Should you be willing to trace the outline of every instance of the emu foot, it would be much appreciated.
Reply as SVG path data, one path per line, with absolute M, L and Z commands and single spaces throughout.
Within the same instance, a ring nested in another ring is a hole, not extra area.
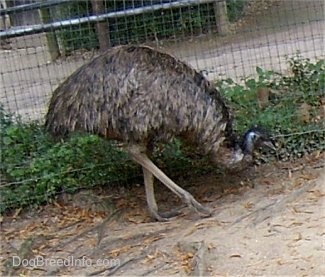
M 153 210 L 149 210 L 151 217 L 158 221 L 163 222 L 165 222 L 178 215 L 181 213 L 181 208 L 177 208 L 170 211 L 159 213 L 158 212 Z
M 168 221 L 173 218 L 181 214 L 181 211 L 185 206 L 182 207 L 173 209 L 173 210 L 165 212 L 160 213 L 154 210 L 150 210 L 149 208 L 149 212 L 152 218 L 160 222 L 164 222 Z M 212 214 L 212 212 L 207 208 L 202 205 L 201 204 L 194 200 L 195 202 L 195 204 L 191 202 L 186 205 L 192 210 L 198 213 L 203 217 L 210 217 Z
M 173 209 L 169 211 L 161 213 L 159 214 L 163 217 L 169 219 L 179 215 L 180 213 L 181 215 L 181 209 L 183 208 L 177 208 Z
M 200 214 L 204 217 L 208 217 L 212 215 L 212 211 L 206 207 L 205 207 L 202 205 L 197 201 L 195 199 L 190 193 L 186 193 L 184 196 L 184 201 L 188 206 L 190 208 L 194 211 L 195 211 Z
M 212 215 L 212 211 L 206 207 L 198 203 L 199 205 L 194 206 L 194 210 L 199 213 L 202 217 L 210 217 Z

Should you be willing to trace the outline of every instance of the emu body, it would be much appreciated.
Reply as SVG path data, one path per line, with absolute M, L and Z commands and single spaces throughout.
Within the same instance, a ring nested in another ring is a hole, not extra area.
M 159 169 L 149 158 L 155 142 L 167 142 L 175 137 L 179 137 L 190 143 L 199 147 L 203 154 L 209 154 L 217 164 L 220 157 L 218 153 L 221 144 L 226 145 L 233 152 L 239 154 L 238 161 L 242 159 L 243 155 L 237 144 L 235 135 L 232 130 L 232 122 L 228 109 L 219 94 L 203 76 L 181 61 L 169 55 L 144 46 L 122 46 L 111 49 L 80 68 L 69 77 L 54 91 L 46 117 L 46 128 L 54 135 L 63 135 L 73 131 L 80 130 L 99 135 L 108 139 L 116 139 L 124 142 L 132 159 L 141 165 L 143 169 L 145 187 L 150 214 L 158 220 L 166 220 L 158 212 L 158 208 L 155 200 L 153 184 L 153 175 L 157 178 L 191 207 L 202 214 L 209 215 L 210 211 L 195 200 L 192 195 L 178 186 Z

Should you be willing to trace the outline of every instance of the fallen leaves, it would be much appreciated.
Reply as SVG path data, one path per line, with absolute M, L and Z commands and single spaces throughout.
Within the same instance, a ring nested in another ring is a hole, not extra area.
M 296 213 L 300 213 L 311 214 L 313 213 L 313 211 L 309 211 L 305 209 L 300 209 L 296 207 L 293 207 L 293 211 Z
M 265 108 L 269 105 L 269 100 L 271 93 L 271 89 L 266 87 L 258 87 L 256 91 L 256 96 L 259 109 L 263 110 Z
M 40 209 L 28 218 L 23 210 L 15 210 L 11 216 L 3 218 L 2 229 L 6 249 L 1 254 L 6 258 L 11 255 L 25 243 L 26 255 L 40 255 L 44 257 L 64 257 L 70 255 L 80 256 L 87 255 L 94 261 L 98 257 L 109 257 L 127 261 L 131 257 L 142 257 L 138 262 L 132 261 L 117 273 L 124 273 L 136 267 L 139 273 L 141 267 L 146 271 L 164 274 L 169 270 L 175 274 L 193 274 L 202 267 L 209 275 L 209 265 L 218 263 L 214 259 L 216 253 L 222 253 L 227 261 L 234 262 L 245 262 L 248 256 L 244 248 L 232 250 L 228 247 L 224 247 L 223 242 L 229 242 L 228 232 L 224 232 L 226 228 L 235 231 L 238 236 L 247 231 L 240 222 L 233 228 L 230 223 L 236 219 L 230 213 L 224 218 L 222 211 L 230 207 L 237 208 L 243 213 L 252 214 L 254 217 L 245 217 L 246 222 L 253 220 L 255 215 L 262 216 L 257 218 L 256 223 L 261 228 L 265 227 L 263 215 L 267 214 L 268 229 L 259 238 L 260 243 L 272 240 L 287 249 L 293 250 L 303 245 L 309 245 L 315 242 L 313 231 L 321 240 L 325 233 L 321 227 L 321 220 L 317 221 L 319 210 L 314 210 L 312 205 L 318 205 L 318 201 L 325 196 L 325 192 L 322 188 L 323 180 L 318 187 L 307 184 L 312 183 L 322 169 L 314 167 L 319 165 L 324 153 L 316 152 L 307 158 L 293 163 L 279 163 L 277 167 L 266 165 L 259 168 L 260 172 L 255 173 L 256 188 L 243 191 L 243 187 L 239 185 L 239 180 L 234 187 L 233 182 L 223 179 L 226 187 L 221 199 L 217 201 L 221 194 L 209 196 L 213 206 L 217 206 L 221 213 L 216 213 L 210 218 L 187 220 L 180 217 L 176 220 L 165 223 L 147 222 L 149 218 L 144 200 L 143 206 L 128 204 L 125 197 L 118 198 L 119 206 L 128 208 L 118 219 L 102 225 L 101 229 L 97 228 L 107 217 L 106 213 L 92 211 L 71 205 L 64 205 L 54 202 L 41 208 L 42 213 L 38 213 Z M 188 239 L 190 235 L 194 239 L 201 239 L 213 236 L 212 243 L 204 246 L 204 255 L 199 255 L 198 244 L 187 244 L 188 248 L 184 247 L 175 251 L 170 247 L 180 239 Z M 48 273 L 47 269 L 23 269 L 18 270 L 15 275 L 23 274 L 27 276 L 44 275 Z M 61 268 L 56 274 L 78 274 L 82 271 L 77 268 Z M 211 186 L 205 182 L 207 193 L 217 192 L 214 186 L 216 182 L 211 176 Z M 284 259 L 273 260 L 274 264 L 282 265 L 289 261 Z M 262 210 L 258 213 L 243 211 L 243 207 L 247 209 Z M 258 266 L 262 266 L 264 262 L 256 256 Z M 251 237 L 242 237 L 245 242 L 250 242 Z M 217 276 L 217 266 L 213 272 L 213 276 Z M 104 268 L 93 268 L 95 272 Z M 236 194 L 236 198 L 226 193 Z M 167 267 L 158 267 L 167 263 Z M 279 209 L 271 209 L 278 205 Z M 298 257 L 300 253 L 292 253 Z M 223 258 L 218 257 L 218 262 Z M 202 199 L 202 193 L 198 192 Z M 274 225 L 274 219 L 278 224 Z
M 297 115 L 300 122 L 305 123 L 309 123 L 311 119 L 311 114 L 310 116 L 311 111 L 311 107 L 310 105 L 306 103 L 302 103 L 298 109 L 298 113 Z
M 250 210 L 255 207 L 255 204 L 249 201 L 248 201 L 244 203 L 243 206 L 244 208 Z
M 314 174 L 303 174 L 299 176 L 301 177 L 300 178 L 304 180 L 314 180 L 318 178 L 319 177 Z
M 212 220 L 196 223 L 195 224 L 196 229 L 204 229 L 215 226 L 220 226 L 220 224 L 217 220 L 213 219 L 215 220 Z
M 128 252 L 131 248 L 138 247 L 141 245 L 139 244 L 135 245 L 126 245 L 122 247 L 114 249 L 108 252 L 107 254 L 112 257 L 115 258 L 119 256 L 124 253 Z
M 293 222 L 289 225 L 286 227 L 289 228 L 303 225 L 303 222 L 299 222 L 295 221 Z
M 301 233 L 297 233 L 296 235 L 295 233 L 292 240 L 296 242 L 302 240 L 302 234 Z
M 188 274 L 193 271 L 192 259 L 193 259 L 194 254 L 190 252 L 186 253 L 184 253 L 179 256 L 179 258 L 181 262 L 181 266 L 183 270 L 184 270 L 186 274 Z
M 239 254 L 232 254 L 228 257 L 233 258 L 240 258 L 243 257 Z
M 127 216 L 127 220 L 132 223 L 138 224 L 147 222 L 151 220 L 151 219 L 148 215 L 146 211 L 142 211 L 144 212 L 138 212 L 135 214 L 129 215 Z
M 313 190 L 307 191 L 315 197 L 318 198 L 324 197 L 325 196 L 325 192 L 320 191 L 322 190 L 317 189 L 315 190 Z
M 12 217 L 14 219 L 16 219 L 22 210 L 22 208 L 19 208 L 15 210 L 15 212 Z
M 144 241 L 143 239 L 142 245 L 149 245 L 156 241 L 161 239 L 165 237 L 165 234 L 161 234 L 147 238 Z
M 164 256 L 162 252 L 158 250 L 155 250 L 153 254 L 147 254 L 145 258 L 141 263 L 142 264 L 147 265 L 145 264 L 150 264 L 152 263 L 160 257 L 163 257 Z
M 154 242 L 163 238 L 164 238 L 164 235 L 162 234 L 158 234 L 160 235 L 156 235 L 147 237 L 139 243 L 133 244 L 129 244 L 112 250 L 107 253 L 110 255 L 110 256 L 115 258 L 119 256 L 128 252 L 129 251 L 133 248 L 139 247 L 143 248 L 150 245 Z M 124 239 L 122 238 L 121 238 L 122 240 Z

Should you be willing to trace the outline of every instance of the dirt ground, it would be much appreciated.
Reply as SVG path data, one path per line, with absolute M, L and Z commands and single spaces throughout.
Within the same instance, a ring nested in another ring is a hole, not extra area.
M 2 218 L 1 229 L 1 256 L 2 274 L 7 275 L 34 276 L 61 276 L 76 275 L 81 276 L 134 275 L 138 276 L 151 275 L 186 276 L 249 276 L 253 275 L 274 276 L 325 276 L 325 172 L 324 167 L 325 153 L 316 152 L 293 163 L 278 162 L 253 168 L 237 176 L 211 174 L 192 180 L 183 181 L 179 184 L 192 193 L 202 203 L 214 211 L 210 218 L 203 218 L 184 206 L 179 216 L 168 222 L 153 222 L 148 215 L 143 186 L 109 188 L 105 191 L 83 191 L 72 197 L 63 196 L 53 203 L 30 211 L 16 211 Z M 158 186 L 157 196 L 161 209 L 170 209 L 182 205 L 164 186 Z

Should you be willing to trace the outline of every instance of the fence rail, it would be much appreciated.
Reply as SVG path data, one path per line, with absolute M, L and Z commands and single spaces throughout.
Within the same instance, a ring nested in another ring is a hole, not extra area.
M 112 45 L 128 43 L 141 43 L 154 45 L 160 47 L 206 74 L 207 78 L 213 81 L 226 76 L 240 82 L 247 76 L 256 76 L 256 66 L 280 72 L 287 73 L 288 67 L 284 56 L 293 55 L 298 49 L 302 56 L 313 60 L 324 58 L 324 27 L 323 1 L 300 1 L 280 0 L 281 7 L 275 5 L 267 9 L 263 6 L 260 11 L 252 10 L 250 15 L 245 15 L 232 25 L 240 23 L 231 33 L 225 36 L 219 36 L 217 28 L 216 15 L 210 8 L 209 3 L 220 3 L 225 1 L 214 0 L 179 0 L 173 2 L 142 7 L 133 8 L 75 19 L 52 22 L 20 28 L 13 28 L 0 33 L 0 64 L 5 66 L 0 66 L 0 101 L 8 111 L 16 113 L 27 119 L 37 119 L 42 117 L 46 109 L 49 97 L 58 84 L 90 58 L 96 50 L 80 55 L 86 49 L 90 50 L 99 46 L 96 36 L 95 24 L 83 24 L 70 30 L 69 26 L 86 22 L 96 22 L 100 19 L 113 18 L 107 25 Z M 195 31 L 190 30 L 186 33 L 179 32 L 174 16 L 166 17 L 170 12 L 140 15 L 145 11 L 175 8 L 171 13 L 180 14 L 186 12 L 191 13 L 193 9 L 190 5 L 206 3 L 198 8 L 204 11 L 193 19 L 207 20 Z M 148 22 L 139 20 L 138 33 L 128 33 L 128 28 L 136 27 L 135 20 L 132 15 L 137 15 L 137 19 L 149 19 L 154 16 L 159 25 L 157 29 L 157 41 L 155 35 L 148 32 Z M 54 34 L 57 38 L 61 58 L 52 58 L 54 52 L 49 46 L 48 34 Z M 69 18 L 76 16 L 67 9 L 65 15 Z M 45 3 L 53 5 L 60 2 L 52 0 Z M 71 43 L 71 48 L 65 48 L 65 43 Z M 260 5 L 263 1 L 250 0 Z M 187 7 L 181 11 L 176 7 Z M 39 32 L 37 35 L 25 35 Z M 66 58 L 69 54 L 73 54 L 71 58 Z M 33 5 L 34 9 L 41 6 Z M 20 11 L 26 11 L 19 6 Z M 7 37 L 11 39 L 1 39 Z
M 8 38 L 40 33 L 60 29 L 63 27 L 74 26 L 84 23 L 97 22 L 103 21 L 107 19 L 136 15 L 148 12 L 177 8 L 185 7 L 197 4 L 201 4 L 215 2 L 224 2 L 224 0 L 180 0 L 174 2 L 158 4 L 136 8 L 126 10 L 118 11 L 97 15 L 88 16 L 80 18 L 66 20 L 43 24 L 39 24 L 21 28 L 5 30 L 0 32 L 0 38 Z M 24 7 L 9 8 L 1 12 L 0 15 L 8 14 L 19 11 L 22 12 L 28 10 L 43 8 L 65 3 L 70 2 L 72 0 L 64 1 L 52 1 L 45 3 L 42 6 L 40 3 L 27 5 L 24 5 Z
M 39 2 L 11 7 L 4 9 L 0 9 L 0 16 L 14 14 L 14 13 L 25 12 L 27 11 L 50 7 L 63 4 L 70 2 L 73 2 L 73 0 L 52 0 L 44 2 Z

